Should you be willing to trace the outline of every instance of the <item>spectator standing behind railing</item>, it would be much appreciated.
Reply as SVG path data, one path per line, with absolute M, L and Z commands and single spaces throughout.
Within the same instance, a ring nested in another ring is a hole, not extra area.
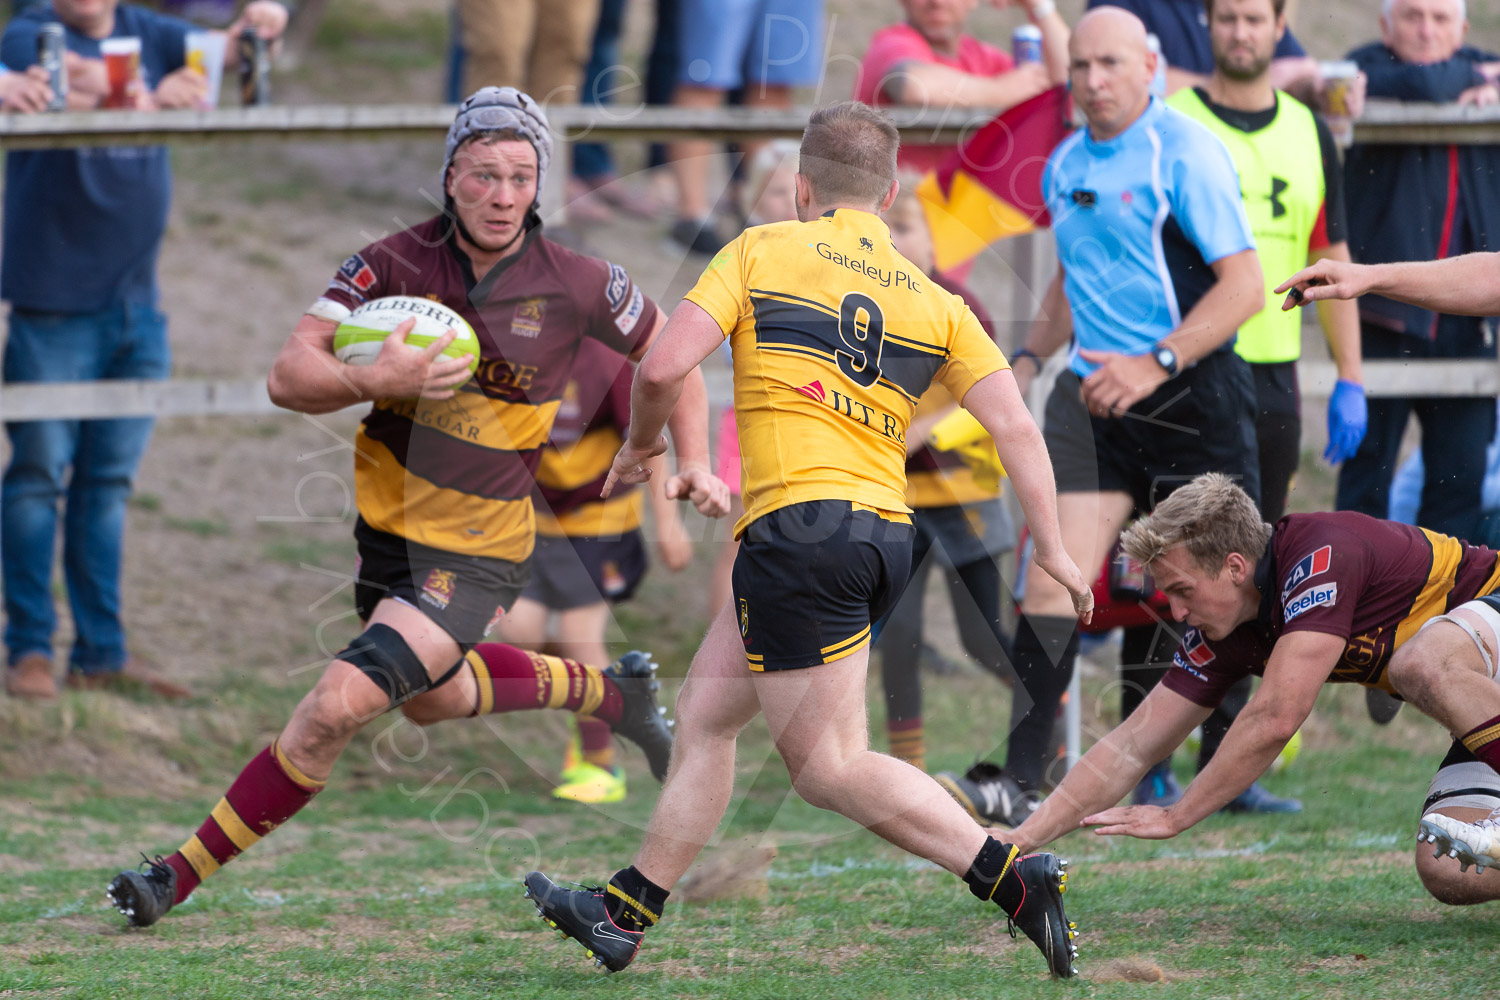
M 1169 94 L 1185 87 L 1206 86 L 1215 68 L 1209 29 L 1209 16 L 1203 0 L 1088 0 L 1088 7 L 1117 6 L 1131 11 L 1141 18 L 1148 31 L 1158 37 L 1162 55 L 1168 63 L 1166 75 Z M 1270 69 L 1271 84 L 1277 89 L 1288 92 L 1315 109 L 1329 111 L 1329 90 L 1318 61 L 1309 57 L 1289 28 L 1278 43 Z M 1363 110 L 1366 80 L 1358 76 L 1348 88 L 1346 110 L 1348 116 L 1357 118 Z
M 620 39 L 626 14 L 627 0 L 602 0 L 592 43 L 592 52 L 583 76 L 581 101 L 603 108 L 613 103 L 613 94 L 632 85 L 632 78 L 643 83 L 644 99 L 647 105 L 665 105 L 671 100 L 677 77 L 678 0 L 655 0 L 655 25 L 643 80 L 621 62 Z M 616 208 L 644 218 L 655 218 L 662 209 L 659 198 L 627 182 L 622 183 L 610 143 L 580 141 L 573 144 L 573 169 L 567 194 L 569 222 L 608 221 Z M 652 144 L 646 165 L 654 169 L 666 163 L 664 143 Z M 623 109 L 615 112 L 622 116 L 629 113 Z
M 1349 241 L 1354 260 L 1365 263 L 1439 259 L 1500 248 L 1500 147 L 1472 145 L 1356 145 L 1347 155 Z M 1493 400 L 1481 397 L 1386 397 L 1370 400 L 1368 434 L 1355 454 L 1341 467 L 1336 507 L 1382 517 L 1387 513 L 1389 490 L 1408 416 L 1415 413 L 1421 425 L 1426 476 L 1417 523 L 1438 532 L 1473 541 L 1478 524 L 1485 450 L 1496 429 Z M 1349 56 L 1369 77 L 1369 96 L 1410 101 L 1486 104 L 1500 99 L 1493 78 L 1494 55 L 1463 45 L 1467 24 L 1463 0 L 1385 0 L 1381 20 L 1381 41 L 1355 49 Z M 1495 319 L 1447 314 L 1372 293 L 1359 300 L 1365 359 L 1496 358 Z
M 679 73 L 672 103 L 676 108 L 718 109 L 733 91 L 740 90 L 745 107 L 791 108 L 791 88 L 818 82 L 824 51 L 824 0 L 682 0 L 679 9 Z M 678 194 L 677 219 L 669 231 L 669 240 L 680 250 L 701 255 L 715 255 L 728 240 L 713 223 L 708 180 L 713 144 L 705 140 L 680 140 L 668 147 Z M 752 161 L 764 143 L 742 143 L 744 161 Z
M 856 77 L 855 98 L 871 105 L 906 105 L 927 108 L 985 107 L 1006 110 L 1067 81 L 1069 31 L 1052 0 L 990 0 L 995 7 L 1023 7 L 1031 23 L 1041 32 L 1042 61 L 1017 64 L 1006 50 L 965 33 L 966 21 L 978 5 L 978 0 L 901 0 L 907 21 L 883 28 L 872 37 Z M 923 172 L 936 168 L 952 146 L 903 143 L 899 154 L 902 169 Z
M 5 382 L 63 382 L 111 379 L 164 379 L 170 370 L 166 320 L 157 307 L 156 261 L 168 214 L 171 176 L 164 146 L 16 151 L 7 153 L 0 294 L 12 306 L 4 357 Z M 128 654 L 121 618 L 120 574 L 126 502 L 153 424 L 150 418 L 78 421 L 41 421 L 7 424 L 13 453 L 0 490 L 0 539 L 6 615 L 7 691 L 16 697 L 51 698 L 58 694 L 51 658 L 56 619 L 51 593 L 54 543 L 62 506 L 64 568 L 76 635 L 70 658 L 69 687 L 144 687 L 166 697 L 183 697 L 188 691 L 157 676 Z M 189 23 L 112 0 L 56 0 L 51 6 L 30 10 L 11 21 L 0 40 L 0 58 L 15 77 L 36 62 L 38 30 L 47 22 L 61 22 L 69 55 L 69 106 L 82 109 L 98 107 L 108 87 L 100 45 L 107 38 L 140 39 L 140 85 L 131 98 L 138 109 L 195 107 L 207 93 L 205 76 L 183 66 Z M 285 8 L 269 0 L 254 0 L 230 31 L 253 25 L 266 38 L 278 38 L 288 18 Z
M 533 95 L 542 105 L 579 103 L 584 67 L 589 58 L 601 0 L 457 0 L 463 55 L 463 93 L 470 94 L 485 86 L 515 87 Z

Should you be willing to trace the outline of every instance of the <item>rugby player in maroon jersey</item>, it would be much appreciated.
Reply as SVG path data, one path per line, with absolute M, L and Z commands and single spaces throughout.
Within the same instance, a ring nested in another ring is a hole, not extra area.
M 397 706 L 416 725 L 491 713 L 550 707 L 591 715 L 642 746 L 658 779 L 665 775 L 673 738 L 655 700 L 654 663 L 637 651 L 605 669 L 482 640 L 523 589 L 534 539 L 533 476 L 582 343 L 589 338 L 632 360 L 641 358 L 666 319 L 618 265 L 572 252 L 543 237 L 536 203 L 552 153 L 548 122 L 537 102 L 513 88 L 486 87 L 464 101 L 446 138 L 443 213 L 374 243 L 347 259 L 295 328 L 273 365 L 267 384 L 273 401 L 294 411 L 317 414 L 373 402 L 354 442 L 357 561 L 354 604 L 365 630 L 334 658 L 275 741 L 250 761 L 195 833 L 173 855 L 119 874 L 108 887 L 109 900 L 135 927 L 153 924 L 208 876 L 296 814 L 326 785 L 338 756 L 361 728 Z M 470 380 L 467 357 L 441 359 L 452 332 L 419 351 L 403 343 L 409 324 L 397 328 L 370 366 L 343 365 L 333 354 L 334 331 L 363 302 L 394 295 L 434 299 L 465 317 L 480 340 L 479 369 Z M 691 500 L 704 515 L 721 516 L 728 511 L 728 490 L 708 469 L 706 390 L 700 375 L 690 382 L 670 423 L 678 466 L 666 495 Z
M 1492 819 L 1500 815 L 1500 696 L 1495 654 L 1500 648 L 1500 558 L 1495 551 L 1422 529 L 1351 512 L 1290 514 L 1271 526 L 1261 520 L 1255 502 L 1227 477 L 1208 473 L 1180 489 L 1122 536 L 1125 551 L 1148 567 L 1185 629 L 1172 669 L 1130 718 L 1094 746 L 1014 836 L 1025 850 L 1035 849 L 1084 824 L 1102 834 L 1157 839 L 1170 838 L 1215 812 L 1262 774 L 1306 719 L 1324 682 L 1350 682 L 1387 690 L 1444 725 L 1455 737 L 1424 802 L 1415 867 L 1425 886 L 1438 900 L 1459 905 L 1500 899 L 1500 859 Z M 1115 806 L 1147 768 L 1179 745 L 1235 682 L 1252 673 L 1264 680 L 1216 754 L 1173 807 Z

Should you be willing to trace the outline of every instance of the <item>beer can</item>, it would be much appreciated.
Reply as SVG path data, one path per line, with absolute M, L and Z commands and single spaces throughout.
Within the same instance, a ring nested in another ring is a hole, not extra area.
M 1015 65 L 1043 62 L 1042 45 L 1042 34 L 1038 26 L 1028 23 L 1015 26 L 1012 35 L 1012 55 Z
M 252 25 L 243 29 L 238 37 L 238 49 L 240 58 L 241 106 L 266 106 L 270 104 L 270 60 L 267 42 Z
M 65 62 L 65 29 L 59 22 L 48 22 L 40 28 L 37 38 L 37 50 L 38 64 L 47 72 L 53 97 L 45 110 L 52 111 L 64 111 L 67 105 L 68 83 Z

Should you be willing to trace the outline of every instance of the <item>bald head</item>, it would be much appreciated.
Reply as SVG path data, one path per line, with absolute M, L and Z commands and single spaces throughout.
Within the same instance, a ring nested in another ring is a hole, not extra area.
M 1120 7 L 1105 5 L 1088 10 L 1078 21 L 1070 38 L 1070 55 L 1076 50 L 1079 44 L 1092 45 L 1104 39 L 1114 39 L 1127 47 L 1146 53 L 1149 49 L 1145 25 L 1136 15 Z
M 1097 140 L 1107 140 L 1125 130 L 1145 111 L 1150 99 L 1150 85 L 1156 69 L 1157 57 L 1150 51 L 1145 26 L 1137 16 L 1118 7 L 1102 6 L 1090 10 L 1079 20 L 1070 37 L 1070 79 L 1073 97 L 1088 120 L 1091 135 Z

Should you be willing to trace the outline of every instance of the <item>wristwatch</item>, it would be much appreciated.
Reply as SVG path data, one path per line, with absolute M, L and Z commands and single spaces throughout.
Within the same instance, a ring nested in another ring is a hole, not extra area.
M 1178 356 L 1174 349 L 1162 340 L 1154 345 L 1151 353 L 1154 360 L 1165 369 L 1169 379 L 1179 373 L 1180 363 Z

